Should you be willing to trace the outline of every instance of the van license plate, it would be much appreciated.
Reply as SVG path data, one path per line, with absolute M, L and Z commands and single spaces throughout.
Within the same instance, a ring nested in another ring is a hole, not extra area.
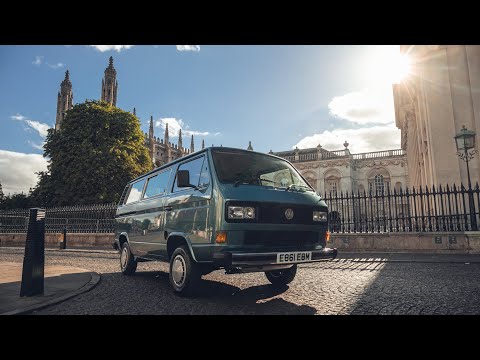
M 291 263 L 308 262 L 312 260 L 312 252 L 288 252 L 284 253 L 278 253 L 277 256 L 277 263 Z

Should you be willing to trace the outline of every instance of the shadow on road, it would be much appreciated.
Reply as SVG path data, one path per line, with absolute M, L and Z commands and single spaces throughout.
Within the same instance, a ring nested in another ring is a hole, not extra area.
M 203 279 L 195 296 L 187 298 L 175 294 L 171 288 L 169 281 L 169 273 L 161 271 L 138 271 L 133 277 L 127 277 L 117 274 L 103 274 L 102 279 L 111 277 L 115 277 L 115 281 L 120 282 L 132 282 L 131 285 L 136 286 L 140 284 L 142 288 L 148 288 L 160 292 L 165 300 L 176 304 L 170 308 L 176 313 L 182 313 L 183 304 L 193 307 L 202 307 L 201 313 L 220 314 L 238 313 L 247 314 L 276 314 L 309 315 L 316 313 L 316 309 L 306 305 L 298 305 L 277 297 L 289 289 L 288 285 L 280 288 L 269 284 L 253 286 L 243 289 L 226 283 L 207 279 Z M 183 309 L 187 313 L 196 313 L 187 309 Z

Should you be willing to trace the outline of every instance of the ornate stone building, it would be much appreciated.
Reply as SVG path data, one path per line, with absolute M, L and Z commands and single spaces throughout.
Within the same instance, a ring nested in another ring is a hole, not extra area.
M 145 145 L 148 147 L 150 156 L 155 166 L 160 166 L 164 164 L 188 154 L 194 152 L 194 138 L 192 134 L 189 148 L 183 147 L 183 142 L 181 130 L 179 132 L 178 144 L 170 143 L 168 123 L 166 127 L 163 140 L 154 136 L 154 129 L 153 116 L 150 121 L 149 134 L 145 133 Z M 55 130 L 60 130 L 62 122 L 65 116 L 65 113 L 73 107 L 73 97 L 72 84 L 69 77 L 68 69 L 65 74 L 65 78 L 62 82 L 58 94 L 56 120 Z M 101 96 L 100 100 L 104 101 L 113 106 L 117 106 L 118 82 L 116 78 L 117 73 L 113 63 L 113 57 L 109 57 L 109 66 L 105 70 L 104 77 L 102 81 Z M 134 108 L 133 113 L 136 117 L 136 109 Z M 202 139 L 202 150 L 204 147 L 204 142 Z
M 401 45 L 400 51 L 411 59 L 412 67 L 411 74 L 401 83 L 393 86 L 396 125 L 401 131 L 401 147 L 407 153 L 409 181 L 412 186 L 425 186 L 468 183 L 466 165 L 456 154 L 456 147 L 454 137 L 464 125 L 469 129 L 480 133 L 480 46 L 446 45 Z M 469 163 L 472 183 L 480 179 L 480 157 L 478 153 Z M 476 150 L 478 151 L 478 134 Z
M 151 116 L 148 136 L 145 132 L 145 142 L 149 150 L 149 153 L 152 160 L 157 167 L 194 152 L 194 138 L 192 134 L 190 141 L 190 148 L 183 147 L 183 141 L 181 128 L 179 131 L 178 138 L 178 143 L 174 145 L 169 140 L 169 129 L 167 123 L 163 140 L 154 136 L 154 127 L 153 118 Z M 202 150 L 204 147 L 204 142 L 202 139 Z
M 338 195 L 360 191 L 360 193 L 372 191 L 373 192 L 391 189 L 404 190 L 408 185 L 407 161 L 405 152 L 401 149 L 355 154 L 350 153 L 348 148 L 349 144 L 345 141 L 343 150 L 329 151 L 319 145 L 315 148 L 293 150 L 271 153 L 289 160 L 302 174 L 311 185 L 321 194 L 326 194 Z
M 109 59 L 109 66 L 105 69 L 104 76 L 102 80 L 101 100 L 106 102 L 111 105 L 116 106 L 117 97 L 118 83 L 116 79 L 116 71 L 113 65 L 113 58 L 112 55 Z
M 70 110 L 73 106 L 73 97 L 72 84 L 69 77 L 69 71 L 67 70 L 65 74 L 65 79 L 61 82 L 60 89 L 58 93 L 57 101 L 57 105 L 56 120 L 55 129 L 58 130 L 60 129 L 62 122 L 65 116 L 66 111 Z

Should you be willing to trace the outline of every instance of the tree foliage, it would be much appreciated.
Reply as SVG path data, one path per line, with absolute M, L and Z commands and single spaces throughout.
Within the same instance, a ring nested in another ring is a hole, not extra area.
M 33 206 L 32 200 L 30 197 L 23 193 L 16 193 L 12 195 L 2 196 L 0 196 L 0 210 L 11 209 L 23 209 L 28 208 Z
M 44 156 L 49 158 L 48 172 L 39 172 L 39 182 L 31 194 L 37 204 L 44 206 L 54 206 L 117 202 L 120 197 L 125 186 L 128 181 L 152 169 L 152 163 L 144 142 L 144 135 L 141 130 L 139 118 L 131 114 L 102 101 L 88 101 L 76 105 L 67 112 L 60 131 L 49 130 L 44 147 L 45 151 Z

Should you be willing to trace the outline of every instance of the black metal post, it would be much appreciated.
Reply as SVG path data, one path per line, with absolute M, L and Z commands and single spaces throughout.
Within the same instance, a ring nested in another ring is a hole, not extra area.
M 475 207 L 474 202 L 473 191 L 471 183 L 469 168 L 469 156 L 468 152 L 466 148 L 464 148 L 465 159 L 467 167 L 468 184 L 469 188 L 468 190 L 469 198 L 469 206 L 470 214 L 471 230 L 474 231 L 478 231 L 478 227 L 477 225 Z
M 67 237 L 67 231 L 66 227 L 64 228 L 63 229 L 63 240 L 60 244 L 60 249 L 66 249 Z
M 31 296 L 44 293 L 44 269 L 45 259 L 44 255 L 45 241 L 45 210 L 37 208 L 30 209 L 28 229 L 26 240 L 22 274 L 22 280 L 20 294 L 21 297 L 26 296 Z

